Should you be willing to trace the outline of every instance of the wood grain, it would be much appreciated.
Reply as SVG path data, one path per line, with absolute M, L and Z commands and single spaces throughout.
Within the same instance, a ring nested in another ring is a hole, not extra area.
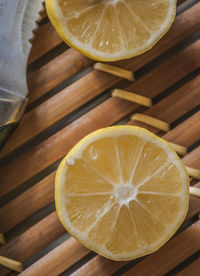
M 40 209 L 44 207 L 53 201 L 53 195 L 54 181 L 55 173 L 53 173 L 16 198 L 1 208 L 0 213 L 0 221 L 2 221 L 0 228 L 1 233 L 7 231 L 29 216 L 33 214 Z M 192 109 L 200 103 L 200 92 L 198 88 L 200 84 L 200 77 L 196 77 L 185 85 L 146 111 L 145 110 L 145 114 L 149 114 L 154 117 L 162 119 L 166 117 L 166 122 L 171 123 Z M 147 128 L 146 124 L 140 124 L 139 126 Z M 138 122 L 132 122 L 132 125 L 138 125 Z M 154 133 L 158 133 L 155 130 Z M 193 135 L 193 132 L 189 133 Z M 151 131 L 153 129 L 148 129 Z M 195 130 L 194 134 L 197 132 Z M 29 203 L 33 203 L 30 205 Z
M 196 142 L 200 141 L 199 140 L 200 126 L 200 111 L 196 113 L 184 122 L 183 124 L 179 125 L 174 129 L 163 136 L 163 138 L 170 142 L 172 142 L 178 144 L 182 146 L 188 147 Z M 192 131 L 193 135 L 189 135 Z
M 58 219 L 56 212 L 54 212 L 47 216 L 39 222 L 25 232 L 3 247 L 0 248 L 0 253 L 1 255 L 15 260 L 21 262 L 28 259 L 44 248 L 62 235 L 65 231 Z
M 177 90 L 173 93 L 166 97 L 160 102 L 144 112 L 145 114 L 166 122 L 170 124 L 171 124 L 179 118 L 200 104 L 200 89 L 199 91 L 200 83 L 200 75 L 188 82 L 183 86 Z
M 198 259 L 197 260 L 193 262 L 188 266 L 178 273 L 175 275 L 180 276 L 199 276 L 200 270 L 200 258 Z
M 115 84 L 117 77 L 98 71 L 93 71 L 88 74 L 51 98 L 24 116 L 20 124 L 8 141 L 1 153 L 0 157 L 4 156 L 16 148 L 34 137 L 53 124 L 79 107 Z M 148 97 L 153 98 L 171 85 L 183 78 L 200 66 L 200 57 L 199 53 L 200 49 L 200 41 L 198 41 L 163 64 L 162 64 L 145 76 L 127 87 L 126 89 Z M 93 83 L 92 87 L 88 87 L 88 83 Z
M 24 261 L 31 257 L 30 253 L 33 255 L 43 248 L 40 242 L 40 239 L 38 239 L 38 235 L 41 236 L 40 232 L 42 231 L 42 227 L 47 224 L 43 230 L 42 236 L 44 234 L 49 243 L 50 243 L 54 240 L 66 230 L 62 227 L 59 222 L 55 212 L 50 215 L 42 220 L 23 234 L 5 246 L 0 249 L 0 254 L 7 257 L 12 258 L 17 258 L 18 255 L 22 257 L 16 260 L 20 261 Z M 200 212 L 200 199 L 190 195 L 190 202 L 189 211 L 187 215 L 187 219 L 191 218 L 191 217 Z M 183 159 L 190 160 L 190 165 L 198 164 L 200 170 L 200 155 L 196 154 L 198 149 L 191 152 Z M 111 269 L 118 269 L 118 266 L 115 266 L 115 262 L 111 262 L 108 266 L 110 270 Z M 63 263 L 60 266 L 63 270 L 68 268 L 68 266 L 65 266 L 65 263 Z M 66 249 L 66 259 L 69 253 L 69 259 L 70 257 L 70 251 Z M 74 256 L 74 263 L 76 263 L 79 259 Z M 197 183 L 196 187 L 200 187 L 200 183 Z M 45 262 L 48 262 L 49 258 L 47 258 Z M 51 262 L 47 265 L 51 266 L 52 264 Z M 26 246 L 23 244 L 26 243 Z M 32 237 L 30 241 L 30 237 Z M 55 237 L 54 235 L 55 232 Z M 59 248 L 58 251 L 59 253 Z M 1 274 L 1 269 L 0 272 Z
M 36 33 L 35 37 L 33 41 L 33 45 L 31 50 L 29 58 L 28 63 L 31 63 L 37 59 L 45 54 L 53 48 L 60 44 L 62 41 L 62 40 L 59 36 L 54 28 L 50 22 L 41 26 Z
M 29 268 L 24 271 L 21 275 L 22 276 L 36 276 L 40 275 L 45 276 L 52 276 L 59 275 L 62 271 L 63 273 L 63 267 L 69 267 L 74 264 L 74 260 L 80 259 L 86 255 L 90 252 L 86 247 L 82 246 L 79 242 L 72 238 L 69 238 L 69 239 L 62 243 L 61 245 L 50 252 L 34 264 Z
M 200 146 L 198 146 L 198 147 L 183 158 L 184 163 L 188 166 L 192 167 L 196 169 L 200 169 Z
M 0 220 L 1 222 L 0 227 L 0 231 L 5 233 L 6 232 L 19 223 L 30 216 L 46 206 L 54 200 L 54 191 L 55 171 L 41 181 L 23 193 L 19 195 L 19 196 L 8 203 L 0 209 Z
M 68 79 L 76 73 L 93 63 L 93 61 L 82 55 L 75 50 L 70 48 L 63 53 L 58 56 L 41 67 L 39 69 L 28 75 L 28 79 L 29 95 L 28 94 L 30 104 L 64 81 Z
M 133 108 L 134 104 L 117 98 L 112 98 L 78 119 L 37 146 L 5 167 L 0 170 L 1 174 L 2 188 L 0 191 L 1 196 L 7 193 L 45 168 L 64 156 L 72 146 L 87 134 L 101 127 L 104 127 L 112 124 L 124 116 L 130 113 Z M 164 138 L 168 140 L 186 147 L 188 143 L 191 144 L 191 139 L 193 143 L 199 139 L 199 128 L 197 127 L 200 123 L 199 119 L 200 111 L 192 117 L 192 121 L 190 123 L 190 129 L 194 129 L 194 135 L 192 136 L 185 130 L 188 129 L 188 123 L 185 124 L 184 135 L 180 132 L 175 136 L 176 131 L 168 133 Z M 109 109 L 110 105 L 114 106 L 115 102 L 119 108 L 114 108 L 111 115 Z M 185 145 L 183 143 L 181 139 L 186 135 L 188 139 Z M 12 170 L 12 175 L 7 173 Z M 151 93 L 155 94 L 155 90 Z M 69 136 L 67 139 L 65 135 Z M 123 115 L 120 116 L 122 111 Z

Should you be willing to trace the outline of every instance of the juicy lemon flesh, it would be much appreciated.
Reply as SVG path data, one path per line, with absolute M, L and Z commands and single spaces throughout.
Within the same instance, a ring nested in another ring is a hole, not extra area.
M 129 260 L 153 252 L 168 240 L 181 224 L 186 214 L 188 206 L 188 176 L 181 161 L 174 151 L 163 141 L 152 134 L 142 129 L 134 127 L 121 127 L 117 126 L 98 131 L 82 140 L 64 159 L 59 168 L 56 179 L 56 205 L 59 216 L 63 224 L 73 236 L 79 240 L 87 247 L 108 258 L 116 260 Z
M 127 58 L 141 53 L 152 47 L 164 34 L 168 29 L 174 20 L 176 7 L 176 0 L 89 0 L 46 0 L 47 11 L 52 22 L 63 39 L 68 43 L 87 55 L 95 59 L 107 61 Z

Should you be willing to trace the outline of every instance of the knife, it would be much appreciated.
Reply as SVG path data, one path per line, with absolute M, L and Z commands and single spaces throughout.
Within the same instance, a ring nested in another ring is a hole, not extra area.
M 0 0 L 0 149 L 2 148 L 5 142 L 18 123 L 25 109 L 27 102 L 28 87 L 27 86 L 26 74 L 27 62 L 31 47 L 31 40 L 33 37 L 33 32 L 37 27 L 37 23 L 40 17 L 40 12 L 44 9 L 43 0 Z

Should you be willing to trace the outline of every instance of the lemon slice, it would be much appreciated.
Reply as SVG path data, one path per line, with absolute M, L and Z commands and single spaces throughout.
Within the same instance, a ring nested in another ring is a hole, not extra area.
M 107 61 L 112 61 L 132 57 L 140 54 L 150 49 L 167 31 L 174 20 L 176 9 L 176 0 L 88 0 L 46 0 L 46 7 L 49 18 L 64 41 L 87 56 L 96 60 Z
M 108 258 L 115 260 L 127 260 L 142 256 L 155 251 L 173 235 L 184 219 L 188 210 L 189 178 L 182 161 L 166 142 L 153 134 L 141 128 L 130 126 L 115 126 L 96 131 L 84 138 L 70 151 L 60 164 L 56 176 L 56 207 L 60 220 L 69 233 L 90 249 Z

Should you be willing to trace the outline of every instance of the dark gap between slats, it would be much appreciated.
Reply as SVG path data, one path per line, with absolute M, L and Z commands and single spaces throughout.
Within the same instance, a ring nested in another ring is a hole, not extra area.
M 10 155 L 6 156 L 0 163 L 1 164 L 5 165 L 16 156 L 18 156 L 20 152 L 23 152 L 28 150 L 54 134 L 55 133 L 67 125 L 68 125 L 92 109 L 106 100 L 110 97 L 110 89 L 106 92 L 105 92 L 91 101 L 65 117 L 31 140 L 17 149 Z M 6 203 L 14 198 L 35 184 L 40 180 L 49 174 L 49 171 L 45 169 L 44 171 L 48 174 L 41 172 L 37 175 L 6 195 L 1 200 L 0 207 Z M 199 106 L 198 106 L 171 124 L 171 129 L 172 129 L 192 115 L 199 110 Z M 172 93 L 172 90 L 177 90 L 177 84 L 179 87 L 182 83 L 185 84 L 186 80 L 190 79 L 196 76 L 197 72 L 188 76 L 164 92 L 162 93 L 166 96 Z M 114 124 L 123 124 L 129 121 L 131 117 L 127 116 L 119 121 Z M 140 107 L 134 112 L 142 112 L 146 110 L 144 107 Z M 190 149 L 194 149 L 193 145 Z M 55 162 L 58 164 L 60 162 Z M 55 168 L 55 164 L 53 167 Z M 51 168 L 50 172 L 52 172 Z
M 90 72 L 92 71 L 92 66 L 87 66 L 89 67 L 86 67 L 82 70 L 76 73 L 69 78 L 62 82 L 58 85 L 52 89 L 50 90 L 42 96 L 32 103 L 31 103 L 27 106 L 26 113 L 27 113 L 36 107 L 50 98 L 64 89 L 68 86 L 80 79 L 86 75 Z
M 39 252 L 37 253 L 29 259 L 27 260 L 23 263 L 24 269 L 25 269 L 37 261 L 49 252 L 54 249 L 65 241 L 69 238 L 70 238 L 70 234 L 68 234 L 67 232 L 61 236 L 57 239 L 51 243 L 46 247 Z
M 120 276 L 125 272 L 129 270 L 134 266 L 144 259 L 146 257 L 141 257 L 136 259 L 131 261 L 130 261 L 121 268 L 116 272 L 111 275 L 113 276 Z M 135 276 L 137 276 L 136 274 Z
M 183 3 L 178 5 L 176 13 L 178 15 L 188 9 L 192 6 L 199 2 L 199 0 L 186 0 L 188 1 L 183 1 Z
M 173 236 L 174 237 L 175 237 L 182 232 L 192 225 L 194 223 L 198 221 L 199 220 L 198 215 L 199 214 L 195 214 L 194 216 L 187 220 L 184 220 L 184 221 L 178 229 Z
M 110 92 L 107 91 L 102 94 L 98 96 L 87 104 L 76 110 L 62 119 L 40 134 L 23 145 L 1 160 L 0 161 L 0 166 L 5 166 L 14 159 L 18 157 L 22 153 L 26 152 L 39 144 L 43 141 L 47 139 L 54 134 L 85 114 L 98 105 L 102 103 L 110 97 Z M 61 160 L 61 159 L 52 164 L 41 172 L 30 179 L 23 183 L 18 187 L 6 195 L 0 198 L 0 207 L 4 205 L 34 185 L 55 170 L 56 170 Z
M 121 119 L 114 124 L 115 125 L 123 125 L 127 124 L 130 120 L 130 115 L 127 115 L 125 118 Z
M 25 268 L 29 266 L 36 261 L 42 257 L 47 254 L 56 247 L 68 238 L 71 236 L 67 233 L 66 233 L 45 248 L 25 262 Z M 60 275 L 69 275 L 74 272 L 82 266 L 88 262 L 97 255 L 97 254 L 91 251 L 91 252 L 79 261 L 73 265 L 63 273 Z M 116 276 L 120 275 L 131 268 L 135 265 L 140 261 L 144 259 L 146 257 L 142 257 L 135 260 L 131 261 L 115 273 L 112 275 Z M 179 229 L 173 236 L 174 237 L 176 236 L 190 226 L 197 221 L 198 221 L 198 215 L 194 215 L 190 220 L 184 222 Z
M 29 217 L 13 228 L 6 233 L 5 232 L 6 243 L 10 242 L 12 240 L 23 233 L 43 219 L 50 214 L 55 211 L 55 204 L 56 203 L 52 202 L 51 203 L 44 207 L 34 214 Z
M 107 100 L 110 96 L 110 89 L 103 93 L 73 112 L 57 122 L 29 141 L 17 149 L 0 161 L 0 165 L 5 166 L 14 159 L 18 157 L 22 152 L 24 153 L 48 138 L 88 112 L 98 105 Z M 48 174 L 44 175 L 45 173 L 41 172 L 35 176 L 31 179 L 26 182 L 13 191 L 1 199 L 0 207 L 6 203 L 14 198 L 22 192 L 33 186 L 36 182 L 40 180 Z M 200 70 L 196 70 L 196 71 L 180 81 L 162 93 L 160 97 L 155 98 L 154 101 L 157 102 L 163 99 L 167 96 L 186 83 L 190 79 L 195 77 Z M 191 115 L 195 113 L 200 107 L 197 107 L 180 118 L 176 122 L 172 123 L 171 128 L 173 128 L 179 124 Z M 135 112 L 142 112 L 147 109 L 143 107 L 139 107 Z M 126 115 L 125 122 L 130 120 L 130 117 Z M 125 118 L 120 118 L 122 119 L 114 124 L 120 124 L 120 121 Z M 47 173 L 49 170 L 44 169 Z
M 193 43 L 199 38 L 200 34 L 200 32 L 196 32 L 198 33 L 195 33 L 191 36 L 187 38 L 180 43 L 175 46 L 171 49 L 167 51 L 163 54 L 155 59 L 149 63 L 148 63 L 138 70 L 134 72 L 136 79 L 138 79 L 142 77 L 154 69 L 162 63 L 186 48 Z M 81 71 L 75 74 L 71 77 L 58 85 L 54 88 L 49 91 L 27 107 L 26 112 L 28 112 L 43 102 L 59 92 L 66 87 L 82 77 L 91 71 L 92 71 L 92 66 L 85 68 Z M 126 84 L 129 85 L 129 82 L 123 80 L 116 85 L 119 88 L 126 87 L 125 83 Z
M 4 167 L 5 166 L 14 159 L 19 157 L 21 155 L 28 151 L 53 135 L 57 132 L 73 122 L 87 113 L 91 110 L 105 101 L 110 97 L 110 93 L 109 91 L 105 91 L 85 104 L 66 116 L 43 131 L 35 137 L 30 140 L 0 160 L 0 166 Z
M 142 77 L 150 72 L 158 66 L 169 59 L 185 49 L 199 39 L 200 35 L 200 31 L 193 33 L 192 35 L 186 38 L 179 43 L 175 45 L 175 46 L 164 52 L 164 53 L 157 57 L 153 60 L 145 65 L 134 73 L 134 74 L 136 78 L 137 79 L 141 77 Z
M 91 251 L 90 253 L 77 262 L 65 271 L 64 272 L 59 275 L 61 276 L 68 276 L 70 275 L 78 269 L 88 262 L 97 255 L 95 252 Z M 99 276 L 101 275 L 96 275 Z
M 154 105 L 162 100 L 177 90 L 196 77 L 200 74 L 200 68 L 197 69 L 185 77 L 168 88 L 162 92 L 157 96 L 154 98 L 153 99 L 153 103 Z M 189 94 L 189 91 L 188 92 Z
M 49 20 L 48 16 L 44 17 L 39 23 L 39 26 L 41 26 L 46 24 L 50 21 Z
M 188 152 L 191 152 L 192 151 L 199 146 L 200 146 L 200 138 L 199 141 L 198 141 L 192 145 L 188 147 Z
M 178 119 L 171 124 L 171 129 L 175 128 L 177 126 L 182 123 L 182 122 L 186 120 L 197 112 L 200 111 L 200 105 L 198 105 L 198 106 L 186 113 Z
M 52 135 L 62 128 L 64 127 L 71 122 L 87 112 L 99 104 L 99 103 L 94 104 L 90 106 L 91 102 L 94 103 L 99 96 L 97 96 L 97 97 L 91 100 L 90 102 L 86 103 L 82 106 L 70 114 L 60 120 L 45 130 L 37 136 L 26 143 L 9 154 L 4 158 L 0 161 L 0 166 L 3 165 L 5 166 L 12 159 L 16 156 L 18 157 L 21 153 L 26 151 L 27 150 L 38 144 L 48 137 Z M 154 104 L 161 100 L 168 95 L 183 85 L 188 81 L 198 75 L 200 71 L 200 69 L 197 69 L 191 74 L 187 76 L 163 92 L 158 96 L 153 99 Z M 68 80 L 65 81 L 68 82 L 73 82 L 73 78 L 75 78 L 78 76 L 73 76 Z M 111 91 L 114 87 L 115 88 L 120 86 L 114 85 L 113 87 L 107 91 Z M 73 119 L 69 119 L 73 117 L 73 114 L 75 114 L 75 118 Z M 121 84 L 126 84 L 126 80 L 124 83 L 123 80 Z M 77 73 L 76 75 L 80 76 L 81 73 Z M 57 88 L 56 88 L 52 90 L 56 91 Z M 140 69 L 135 73 L 139 72 Z M 106 92 L 102 92 L 102 94 Z M 138 78 L 139 80 L 139 75 Z M 60 125 L 63 124 L 65 125 Z M 42 138 L 37 138 L 40 137 Z
M 169 272 L 164 275 L 166 276 L 173 276 L 175 275 L 188 266 L 198 259 L 200 258 L 200 250 L 198 251 L 188 258 L 183 262 L 179 265 Z M 192 274 L 191 276 L 193 276 Z
M 69 49 L 69 47 L 66 43 L 62 42 L 62 43 L 52 49 L 45 54 L 34 61 L 30 64 L 28 66 L 27 70 L 27 74 L 32 73 L 34 71 L 35 71 L 41 67 L 45 64 L 52 60 L 54 58 L 61 54 L 68 49 Z
M 51 173 L 56 170 L 61 161 L 61 159 L 59 159 L 48 167 L 41 171 L 37 174 L 28 180 L 23 183 L 15 189 L 10 192 L 1 198 L 0 199 L 0 207 L 4 205 L 18 196 L 30 188 L 38 182 L 47 176 Z

